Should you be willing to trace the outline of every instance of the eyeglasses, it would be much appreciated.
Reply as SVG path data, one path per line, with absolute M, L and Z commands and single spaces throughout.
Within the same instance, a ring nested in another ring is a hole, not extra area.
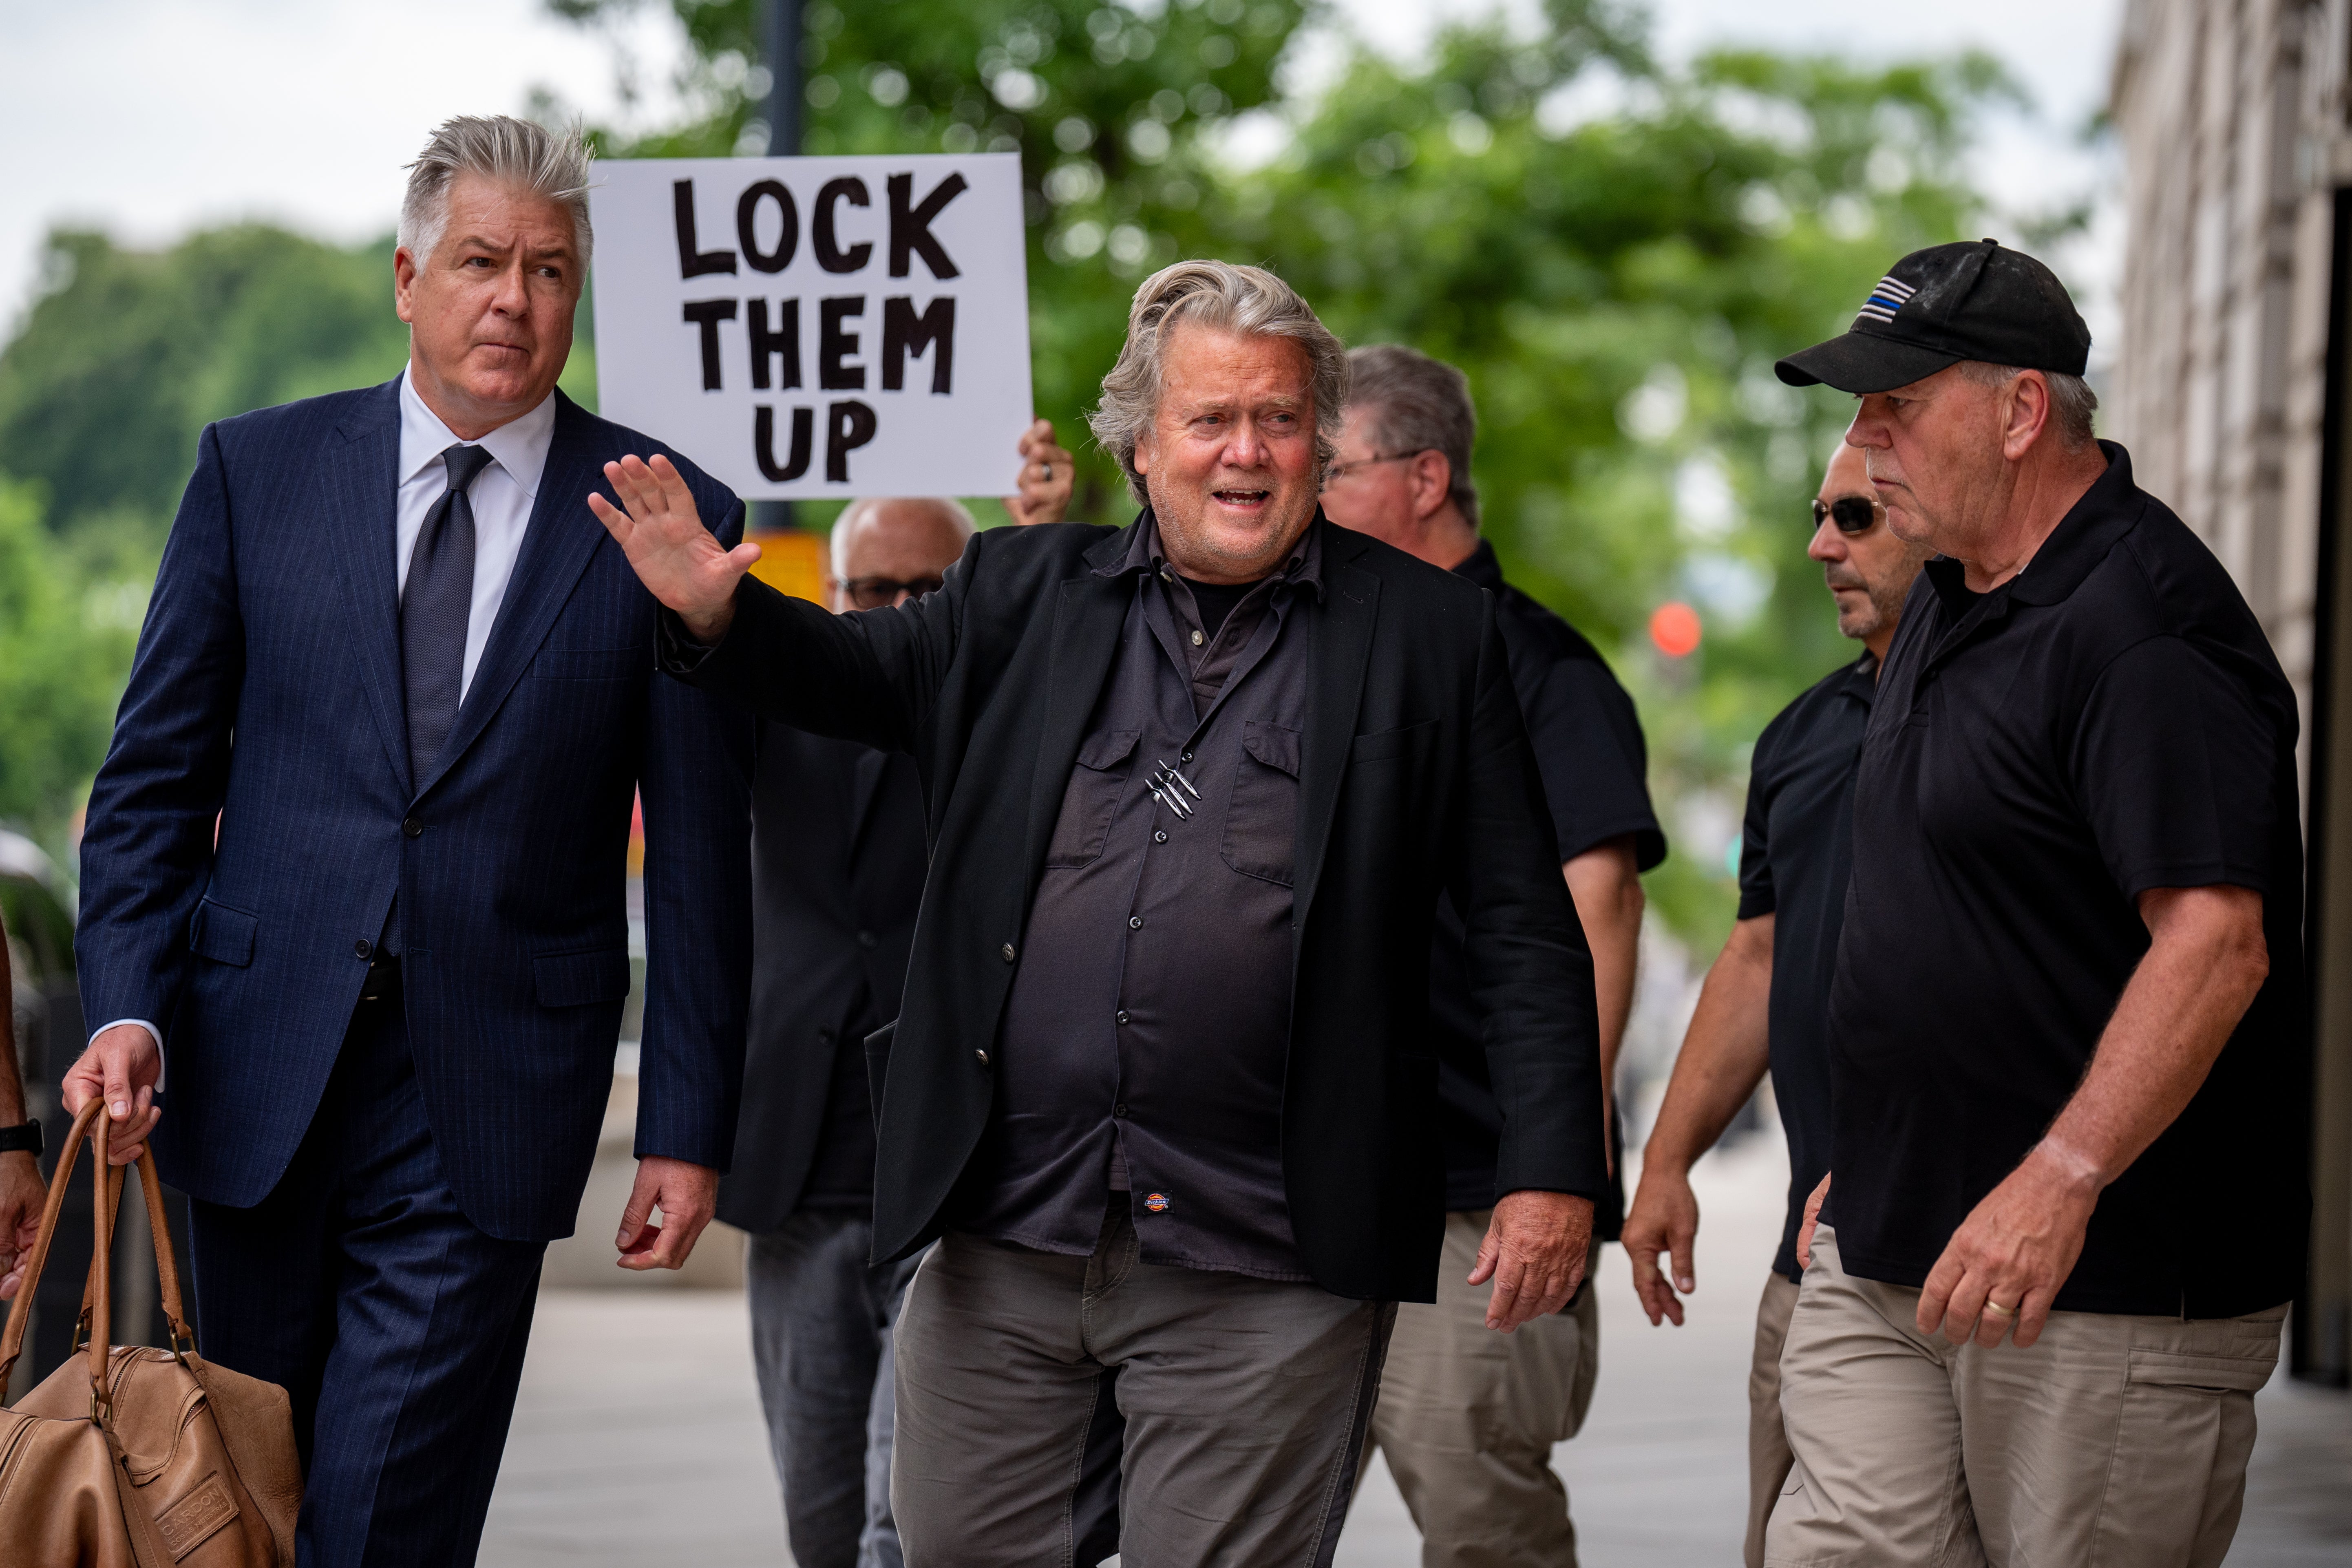
M 919 597 L 943 588 L 943 577 L 932 577 L 903 582 L 879 577 L 851 578 L 841 584 L 853 605 L 859 609 L 874 609 L 892 605 L 903 595 Z
M 1321 487 L 1326 492 L 1350 475 L 1366 468 L 1381 464 L 1412 460 L 1424 449 L 1371 458 L 1344 464 L 1335 463 L 1326 468 Z
M 1811 504 L 1813 525 L 1817 531 L 1824 521 L 1833 520 L 1840 531 L 1850 537 L 1864 534 L 1884 519 L 1885 505 L 1874 497 L 1845 494 L 1826 504 L 1817 499 Z

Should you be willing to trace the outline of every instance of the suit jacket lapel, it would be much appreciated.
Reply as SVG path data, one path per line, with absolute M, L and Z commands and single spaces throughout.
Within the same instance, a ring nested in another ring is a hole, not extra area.
M 1056 602 L 1049 669 L 1050 680 L 1036 771 L 1033 780 L 1024 860 L 1028 880 L 1024 900 L 1034 892 L 1047 847 L 1088 720 L 1115 660 L 1118 636 L 1137 588 L 1131 574 L 1102 575 L 1090 569 L 1084 576 L 1061 583 Z M 1123 530 L 1085 557 L 1091 569 L 1122 554 L 1131 532 Z
M 1331 583 L 1319 614 L 1316 616 L 1307 729 L 1303 740 L 1302 776 L 1295 853 L 1294 909 L 1301 924 L 1310 910 L 1355 731 L 1381 584 L 1374 574 L 1349 563 L 1357 551 L 1349 550 L 1330 569 Z M 1341 542 L 1355 542 L 1336 526 L 1326 532 L 1326 551 Z
M 399 632 L 397 556 L 397 501 L 400 424 L 397 379 L 379 387 L 337 428 L 343 443 L 328 454 L 324 511 L 368 706 L 383 743 L 387 759 L 404 795 L 411 793 Z
M 419 797 L 433 786 L 481 734 L 539 649 L 594 552 L 608 536 L 586 507 L 586 493 L 601 478 L 601 466 L 594 461 L 584 415 L 559 391 L 558 410 L 549 453 L 521 548 L 485 650 L 446 740 L 428 776 L 416 782 Z

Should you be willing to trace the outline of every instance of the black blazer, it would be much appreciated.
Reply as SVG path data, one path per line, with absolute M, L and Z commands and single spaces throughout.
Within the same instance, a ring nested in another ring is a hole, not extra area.
M 781 1227 L 799 1205 L 823 1131 L 840 1040 L 860 1040 L 897 1015 L 928 860 L 919 780 L 909 758 L 772 723 L 760 725 L 752 828 L 753 966 L 742 1103 L 732 1168 L 719 1188 L 718 1216 L 744 1230 L 765 1233 Z
M 1432 922 L 1438 893 L 1450 889 L 1465 917 L 1470 976 L 1502 1112 L 1497 1191 L 1541 1188 L 1599 1197 L 1606 1187 L 1593 981 L 1487 593 L 1474 584 L 1321 520 L 1328 594 L 1300 605 L 1315 660 L 1297 824 L 1293 1018 L 1282 1151 L 1291 1219 L 1301 1256 L 1324 1288 L 1355 1299 L 1432 1300 L 1446 1200 L 1437 1129 L 1437 1067 L 1426 1018 Z M 1130 532 L 1055 524 L 977 534 L 940 591 L 902 607 L 837 616 L 745 579 L 730 634 L 706 656 L 688 651 L 667 619 L 664 662 L 684 679 L 799 727 L 913 753 L 924 781 L 932 860 L 898 1021 L 870 1050 L 879 1115 L 875 1223 L 877 1257 L 908 1256 L 945 1228 L 947 1200 L 989 1121 L 1000 1018 L 1064 788 L 1135 588 L 1125 576 L 1094 574 L 1127 551 Z

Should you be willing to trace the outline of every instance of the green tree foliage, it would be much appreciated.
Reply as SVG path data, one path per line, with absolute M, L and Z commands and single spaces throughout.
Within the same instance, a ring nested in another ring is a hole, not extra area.
M 52 847 L 61 845 L 71 812 L 104 754 L 113 709 L 145 598 L 145 584 L 137 579 L 107 579 L 62 549 L 42 523 L 37 485 L 0 479 L 0 819 L 23 823 Z
M 1978 205 L 1957 164 L 1977 110 L 2012 89 L 1984 56 L 1884 68 L 1751 51 L 1717 52 L 1674 70 L 1652 58 L 1640 11 L 1598 0 L 1550 0 L 1532 30 L 1493 20 L 1452 26 L 1411 63 L 1351 50 L 1313 93 L 1285 93 L 1278 66 L 1302 26 L 1324 18 L 1311 1 L 910 0 L 853 8 L 820 0 L 805 11 L 806 152 L 1016 150 L 1024 162 L 1036 405 L 1069 435 L 1117 353 L 1134 282 L 1178 256 L 1210 255 L 1274 266 L 1350 342 L 1406 342 L 1468 371 L 1483 420 L 1475 465 L 1488 532 L 1512 575 L 1608 648 L 1638 699 L 1653 746 L 1654 784 L 1680 851 L 1651 882 L 1661 912 L 1697 942 L 1712 942 L 1730 920 L 1733 878 L 1721 850 L 1735 824 L 1748 744 L 1780 705 L 1850 655 L 1806 549 L 1809 500 L 1849 402 L 1779 384 L 1771 361 L 1843 327 L 1870 284 L 1905 250 L 1958 237 Z M 754 0 L 670 0 L 694 47 L 684 79 L 688 122 L 655 135 L 604 141 L 614 156 L 708 155 L 764 151 Z M 1668 660 L 1643 635 L 1653 609 L 1671 598 L 1697 605 L 1707 632 L 1696 655 Z M 1284 149 L 1269 165 L 1238 170 L 1223 152 L 1233 119 L 1276 115 Z M 1078 514 L 1113 520 L 1125 504 L 1108 459 L 1086 450 Z M 593 20 L 632 0 L 551 0 L 559 13 Z

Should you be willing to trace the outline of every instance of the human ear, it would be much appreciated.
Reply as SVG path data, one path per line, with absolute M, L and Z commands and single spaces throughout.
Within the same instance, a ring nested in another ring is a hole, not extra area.
M 1451 459 L 1444 453 L 1430 448 L 1415 455 L 1410 470 L 1415 521 L 1428 518 L 1444 504 L 1450 493 Z
M 2047 383 L 2040 372 L 2027 371 L 2013 378 L 2005 390 L 2001 411 L 2003 456 L 2010 461 L 2021 460 L 2046 427 L 2050 412 L 2050 394 Z

